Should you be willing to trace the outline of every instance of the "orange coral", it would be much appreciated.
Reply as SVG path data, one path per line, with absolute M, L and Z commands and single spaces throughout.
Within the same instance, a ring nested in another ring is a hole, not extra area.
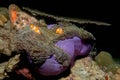
M 36 27 L 35 32 L 39 34 L 40 34 L 40 32 L 39 27 Z
M 12 10 L 11 13 L 11 21 L 14 22 L 16 21 L 17 17 L 17 12 L 14 10 Z
M 32 29 L 34 31 L 39 34 L 40 34 L 40 28 L 35 26 L 36 25 L 31 24 L 30 26 Z
M 15 5 L 11 5 L 9 8 L 9 12 L 10 18 L 12 23 L 16 21 L 17 17 L 17 9 Z
M 56 31 L 57 34 L 62 34 L 63 33 L 63 29 L 61 28 L 57 28 Z

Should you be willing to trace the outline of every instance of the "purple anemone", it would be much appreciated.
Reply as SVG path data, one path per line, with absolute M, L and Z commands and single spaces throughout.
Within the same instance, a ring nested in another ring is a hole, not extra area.
M 76 56 L 85 55 L 89 53 L 92 47 L 90 44 L 84 44 L 81 39 L 82 38 L 80 38 L 76 36 L 70 39 L 61 40 L 56 43 L 55 46 L 59 47 L 61 49 L 69 56 L 71 63 L 70 65 L 72 65 Z M 43 65 L 39 67 L 39 73 L 46 76 L 55 75 L 57 75 L 64 71 L 66 68 L 64 66 L 57 62 L 55 56 L 50 57 L 52 58 L 47 59 Z
M 54 54 L 51 58 L 47 59 L 43 65 L 39 67 L 39 73 L 46 76 L 53 75 L 57 75 L 61 73 L 63 71 L 64 71 L 65 68 L 60 64 L 57 62 L 55 57 Z

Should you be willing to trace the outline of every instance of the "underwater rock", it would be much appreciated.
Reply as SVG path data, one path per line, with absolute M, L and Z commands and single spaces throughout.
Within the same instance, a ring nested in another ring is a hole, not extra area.
M 80 59 L 75 62 L 75 64 L 71 69 L 71 74 L 68 76 L 64 78 L 58 79 L 61 80 L 106 80 L 105 77 L 106 73 L 100 69 L 100 67 L 95 63 L 97 62 L 93 61 L 90 57 L 86 57 L 81 59 Z M 109 80 L 111 80 L 110 78 Z
M 115 74 L 115 80 L 120 80 L 120 74 Z
M 2 63 L 0 63 L 0 80 L 1 80 L 8 76 L 7 73 L 7 72 L 11 72 L 14 68 L 15 66 L 19 61 L 20 54 L 16 55 L 13 57 L 9 59 L 10 60 Z
M 115 76 L 115 80 L 120 80 L 120 68 L 118 68 L 116 74 L 113 76 Z
M 7 73 L 5 73 L 5 68 L 7 64 L 7 62 L 2 62 L 4 63 L 0 63 L 0 80 L 5 79 L 3 78 L 7 76 Z
M 0 26 L 2 26 L 3 27 L 8 20 L 9 16 L 8 18 L 8 9 L 3 7 L 4 8 L 0 8 Z
M 0 14 L 3 15 L 4 15 L 4 16 L 8 21 L 9 17 L 9 13 L 7 12 L 9 12 L 7 8 L 5 7 L 0 7 Z
M 11 54 L 10 47 L 9 43 L 10 45 L 10 31 L 4 28 L 0 28 L 0 54 L 4 54 L 8 56 L 12 55 Z
M 4 26 L 5 22 L 7 22 L 7 19 L 4 15 L 0 14 L 0 26 Z

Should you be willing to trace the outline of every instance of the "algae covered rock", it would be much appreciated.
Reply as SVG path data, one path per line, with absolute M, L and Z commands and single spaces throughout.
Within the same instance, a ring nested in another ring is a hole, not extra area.
M 115 63 L 111 55 L 109 55 L 111 54 L 105 51 L 102 51 L 99 53 L 98 54 L 95 58 L 95 60 L 99 65 L 104 66 L 108 66 Z
M 87 58 L 83 58 L 81 59 L 76 61 L 75 64 L 71 69 L 71 74 L 68 76 L 64 78 L 59 79 L 61 80 L 107 80 L 105 79 L 106 73 L 105 72 L 101 70 L 99 66 L 97 65 L 95 61 L 94 61 L 89 57 L 85 57 Z M 110 77 L 109 80 L 111 80 Z
M 112 57 L 111 54 L 105 51 L 101 51 L 95 58 L 95 60 L 99 66 L 101 66 L 102 69 L 103 67 L 105 71 L 109 72 L 110 71 L 114 73 L 116 73 L 116 71 L 120 66 L 119 64 L 116 64 L 116 63 Z
M 3 14 L 5 18 L 6 17 L 8 19 L 9 19 L 9 15 L 8 10 L 6 7 L 0 7 L 0 13 L 2 16 Z
M 118 67 L 117 72 L 114 76 L 115 76 L 115 80 L 120 80 L 120 67 L 119 69 Z
M 7 64 L 7 62 L 3 62 L 5 63 L 1 63 L 0 66 L 0 80 L 5 79 L 3 78 L 7 76 L 7 73 L 5 73 L 5 68 Z
M 5 79 L 3 78 L 8 77 L 7 72 L 11 72 L 15 67 L 15 66 L 20 60 L 19 61 L 20 54 L 16 55 L 13 57 L 9 59 L 10 60 L 2 63 L 0 63 L 0 80 Z
M 8 9 L 3 7 L 1 8 L 0 9 L 0 26 L 4 26 L 4 25 L 8 20 L 9 16 L 8 15 Z
M 0 14 L 0 26 L 4 26 L 5 22 L 7 22 L 7 19 L 4 15 Z

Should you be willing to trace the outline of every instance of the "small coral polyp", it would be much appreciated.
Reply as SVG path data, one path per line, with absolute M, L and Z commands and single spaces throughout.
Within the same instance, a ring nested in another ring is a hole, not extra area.
M 63 29 L 61 28 L 57 28 L 56 31 L 57 34 L 63 34 Z
M 40 29 L 40 27 L 38 27 L 33 24 L 30 25 L 30 26 L 33 31 L 39 34 L 41 34 Z

